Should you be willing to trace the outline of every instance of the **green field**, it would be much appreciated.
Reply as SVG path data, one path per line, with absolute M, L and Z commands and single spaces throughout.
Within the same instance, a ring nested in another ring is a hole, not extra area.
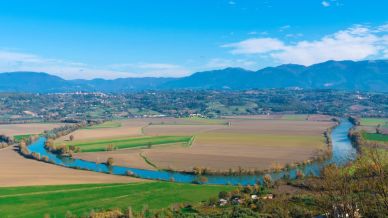
M 111 144 L 117 149 L 133 148 L 140 147 L 144 147 L 156 145 L 170 144 L 177 143 L 187 144 L 191 141 L 191 136 L 149 136 L 145 137 L 130 138 L 110 139 L 93 140 L 83 141 L 74 141 L 67 145 L 73 145 L 81 148 L 81 152 L 87 152 L 106 151 L 107 146 Z
M 290 115 L 283 115 L 281 119 L 284 120 L 300 121 L 306 120 L 307 119 L 307 115 L 301 114 L 292 114 Z
M 92 129 L 107 128 L 116 128 L 121 127 L 121 123 L 119 122 L 112 121 L 109 121 L 105 122 L 101 124 L 96 125 L 84 128 L 87 129 Z
M 365 132 L 361 135 L 363 135 L 364 139 L 374 141 L 388 142 L 388 135 L 379 134 L 375 133 L 369 133 Z
M 381 125 L 383 127 L 388 128 L 388 119 L 384 118 L 361 118 L 360 123 L 361 125 L 366 126 L 374 126 Z
M 144 205 L 147 205 L 151 210 L 165 208 L 172 204 L 181 202 L 192 203 L 196 203 L 217 195 L 221 191 L 231 191 L 235 187 L 229 186 L 218 186 L 202 185 L 182 184 L 162 182 L 152 182 L 148 183 L 112 184 L 99 184 L 48 186 L 17 187 L 9 188 L 0 188 L 0 213 L 1 217 L 17 217 L 42 218 L 46 213 L 53 217 L 65 217 L 66 212 L 69 211 L 80 216 L 88 214 L 93 209 L 96 211 L 100 209 L 120 208 L 125 209 L 131 206 L 134 211 L 140 211 Z
M 33 136 L 37 134 L 25 134 L 23 135 L 17 135 L 13 136 L 15 142 L 20 142 L 20 141 L 28 139 L 30 136 Z

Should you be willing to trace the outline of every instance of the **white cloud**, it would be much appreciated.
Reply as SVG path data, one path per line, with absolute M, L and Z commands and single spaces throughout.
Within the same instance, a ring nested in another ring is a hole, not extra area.
M 287 43 L 275 38 L 253 38 L 239 42 L 225 45 L 222 47 L 232 48 L 230 52 L 234 54 L 241 54 L 250 55 L 257 54 L 269 56 L 276 62 L 285 63 L 291 63 L 309 65 L 330 60 L 360 60 L 370 58 L 384 58 L 388 49 L 388 35 L 375 32 L 382 27 L 372 28 L 364 26 L 358 25 L 347 29 L 339 31 L 333 34 L 327 35 L 318 40 L 311 40 L 313 41 L 303 40 L 292 43 Z
M 280 33 L 281 32 L 285 31 L 291 28 L 291 26 L 289 25 L 283 25 L 285 26 L 281 26 L 279 29 Z
M 91 66 L 87 64 L 63 60 L 46 58 L 33 54 L 19 52 L 0 50 L 0 72 L 25 71 L 46 72 L 67 79 L 82 79 L 103 78 L 110 79 L 126 77 L 146 77 L 150 76 L 165 77 L 178 77 L 188 75 L 189 71 L 186 69 L 177 65 L 164 63 L 148 63 L 126 64 L 119 64 L 99 67 L 95 66 Z
M 377 28 L 377 32 L 388 32 L 388 24 L 383 24 L 385 25 L 382 25 Z
M 222 47 L 228 48 L 232 48 L 232 53 L 235 54 L 249 54 L 264 53 L 276 50 L 280 50 L 284 48 L 284 46 L 283 42 L 277 39 L 269 38 L 252 38 L 237 43 L 233 43 L 224 45 Z
M 331 5 L 330 2 L 326 1 L 322 1 L 321 4 L 325 7 L 329 7 Z

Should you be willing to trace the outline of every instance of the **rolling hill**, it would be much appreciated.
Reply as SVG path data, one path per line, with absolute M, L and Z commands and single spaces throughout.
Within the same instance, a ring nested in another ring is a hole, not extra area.
M 0 92 L 61 92 L 84 91 L 120 92 L 147 90 L 190 89 L 214 89 L 219 90 L 224 89 L 233 90 L 256 89 L 281 88 L 322 89 L 356 90 L 367 91 L 388 92 L 388 61 L 384 60 L 377 60 L 375 61 L 330 61 L 313 65 L 307 67 L 302 65 L 288 64 L 275 67 L 269 67 L 256 71 L 251 71 L 240 68 L 229 68 L 195 73 L 189 76 L 180 78 L 155 78 L 151 77 L 141 78 L 122 78 L 111 80 L 100 79 L 86 80 L 65 80 L 59 77 L 45 73 L 27 72 L 22 72 L 0 73 Z

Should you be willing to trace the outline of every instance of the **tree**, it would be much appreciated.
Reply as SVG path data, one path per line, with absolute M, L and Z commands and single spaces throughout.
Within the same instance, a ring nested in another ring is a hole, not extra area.
M 270 174 L 266 174 L 265 176 L 264 174 L 263 181 L 266 188 L 270 188 L 272 185 L 272 179 Z
M 107 151 L 111 151 L 115 150 L 115 146 L 113 144 L 109 144 L 106 148 Z
M 111 157 L 109 157 L 106 162 L 106 165 L 109 166 L 113 166 L 114 162 L 114 159 Z

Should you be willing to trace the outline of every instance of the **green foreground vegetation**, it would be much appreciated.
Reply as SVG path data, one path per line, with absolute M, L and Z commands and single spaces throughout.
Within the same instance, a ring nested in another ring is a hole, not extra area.
M 132 138 L 110 139 L 106 139 L 86 141 L 73 141 L 70 145 L 77 147 L 79 147 L 81 152 L 93 152 L 110 150 L 117 149 L 133 148 L 142 147 L 147 147 L 157 145 L 169 144 L 180 143 L 186 145 L 190 143 L 192 136 L 153 136 L 151 137 L 142 137 Z M 107 148 L 110 147 L 110 149 Z
M 139 211 L 146 205 L 150 210 L 164 208 L 176 203 L 193 203 L 202 201 L 216 196 L 221 191 L 231 191 L 235 187 L 229 186 L 219 186 L 184 184 L 180 184 L 164 182 L 151 182 L 147 183 L 111 184 L 66 185 L 56 186 L 40 186 L 24 187 L 0 188 L 0 211 L 1 217 L 17 217 L 42 218 L 46 213 L 53 217 L 65 217 L 67 210 L 79 216 L 89 214 L 92 209 L 96 211 L 101 210 L 115 208 L 125 209 L 130 206 L 135 211 Z

